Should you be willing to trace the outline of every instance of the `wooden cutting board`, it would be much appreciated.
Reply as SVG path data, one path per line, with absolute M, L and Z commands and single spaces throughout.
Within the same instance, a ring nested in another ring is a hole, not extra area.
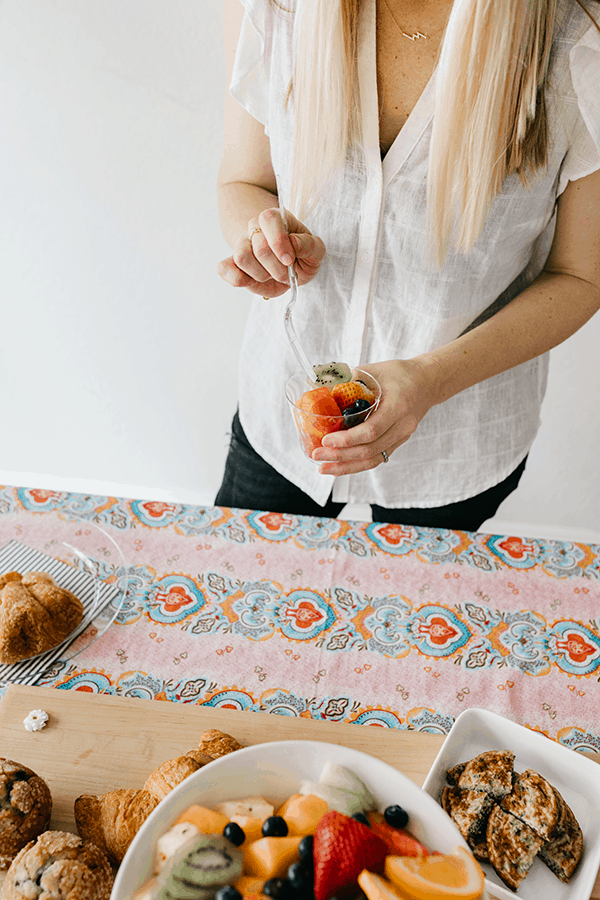
M 392 765 L 421 786 L 444 740 L 442 736 L 407 731 L 384 729 L 249 712 L 231 711 L 187 704 L 131 699 L 50 688 L 10 685 L 0 703 L 0 755 L 28 766 L 47 781 L 54 800 L 51 829 L 77 832 L 72 811 L 76 797 L 84 793 L 100 794 L 118 788 L 141 788 L 151 771 L 162 762 L 197 747 L 201 731 L 215 727 L 232 735 L 245 745 L 288 739 L 318 740 L 352 747 L 370 754 Z M 42 731 L 30 733 L 24 729 L 23 720 L 31 710 L 42 708 L 49 714 L 48 724 Z M 591 897 L 600 900 L 600 881 L 598 877 Z

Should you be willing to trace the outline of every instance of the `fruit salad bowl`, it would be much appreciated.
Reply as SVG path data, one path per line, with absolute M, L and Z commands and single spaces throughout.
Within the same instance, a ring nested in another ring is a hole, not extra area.
M 365 421 L 378 406 L 381 398 L 381 389 L 377 380 L 367 372 L 359 368 L 354 368 L 347 375 L 348 381 L 337 383 L 308 383 L 305 372 L 298 372 L 291 377 L 286 387 L 286 394 L 297 430 L 301 446 L 306 456 L 312 461 L 312 452 L 322 444 L 323 437 L 327 434 L 353 427 Z
M 410 833 L 432 851 L 450 855 L 458 849 L 468 850 L 467 845 L 449 817 L 432 797 L 422 791 L 407 777 L 391 766 L 365 753 L 338 745 L 314 741 L 295 741 L 291 740 L 255 745 L 239 750 L 211 762 L 190 776 L 166 796 L 142 826 L 129 848 L 117 874 L 110 900 L 127 900 L 151 878 L 158 841 L 193 803 L 209 808 L 244 797 L 264 797 L 277 807 L 300 790 L 304 782 L 318 785 L 325 768 L 334 762 L 336 767 L 346 767 L 363 783 L 381 812 L 391 805 L 397 804 L 407 811 Z

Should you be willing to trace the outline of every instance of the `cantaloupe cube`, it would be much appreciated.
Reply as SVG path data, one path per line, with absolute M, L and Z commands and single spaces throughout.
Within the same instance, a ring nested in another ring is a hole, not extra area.
M 253 876 L 247 876 L 243 875 L 235 881 L 233 885 L 242 895 L 244 898 L 252 894 L 261 894 L 264 883 L 264 879 Z
M 264 837 L 243 847 L 243 873 L 263 878 L 265 880 L 275 877 L 284 877 L 291 862 L 299 860 L 298 847 L 302 836 L 289 836 L 287 837 Z
M 327 802 L 315 795 L 294 794 L 277 810 L 276 815 L 283 817 L 288 825 L 289 833 L 293 835 L 307 835 L 315 833 L 318 823 L 322 817 L 329 809 Z
M 259 818 L 248 816 L 236 815 L 230 820 L 237 823 L 242 829 L 245 835 L 245 840 L 241 847 L 247 846 L 250 843 L 259 839 L 262 837 L 262 830 L 263 820 Z
M 195 825 L 202 834 L 222 834 L 223 830 L 229 819 L 223 814 L 196 804 L 191 806 L 181 814 L 174 824 L 186 822 Z

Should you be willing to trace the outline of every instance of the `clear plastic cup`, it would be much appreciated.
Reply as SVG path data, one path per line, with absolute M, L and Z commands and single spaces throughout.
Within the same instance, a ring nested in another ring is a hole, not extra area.
M 375 396 L 369 407 L 358 413 L 337 414 L 333 411 L 335 400 L 331 412 L 328 408 L 333 397 L 328 388 L 307 382 L 306 372 L 299 372 L 292 376 L 287 384 L 285 392 L 294 420 L 303 452 L 313 463 L 312 452 L 321 445 L 323 437 L 328 434 L 363 423 L 378 406 L 381 398 L 381 387 L 375 378 L 360 368 L 353 368 L 352 373 L 352 381 L 362 381 Z M 314 395 L 304 400 L 305 410 L 298 405 L 307 393 Z M 314 396 L 317 390 L 322 392 L 318 397 Z M 323 391 L 328 391 L 329 399 Z M 324 408 L 324 412 L 316 411 Z

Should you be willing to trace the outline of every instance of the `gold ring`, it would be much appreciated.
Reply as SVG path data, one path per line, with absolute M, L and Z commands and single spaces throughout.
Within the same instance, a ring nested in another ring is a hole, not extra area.
M 265 301 L 267 301 L 271 298 L 263 296 L 263 298 L 261 298 Z
M 250 241 L 254 235 L 254 234 L 263 232 L 261 231 L 263 230 L 259 227 L 254 227 L 250 235 Z
M 389 461 L 389 456 L 385 450 L 382 450 L 381 453 L 383 458 L 383 462 L 386 463 L 390 462 Z

